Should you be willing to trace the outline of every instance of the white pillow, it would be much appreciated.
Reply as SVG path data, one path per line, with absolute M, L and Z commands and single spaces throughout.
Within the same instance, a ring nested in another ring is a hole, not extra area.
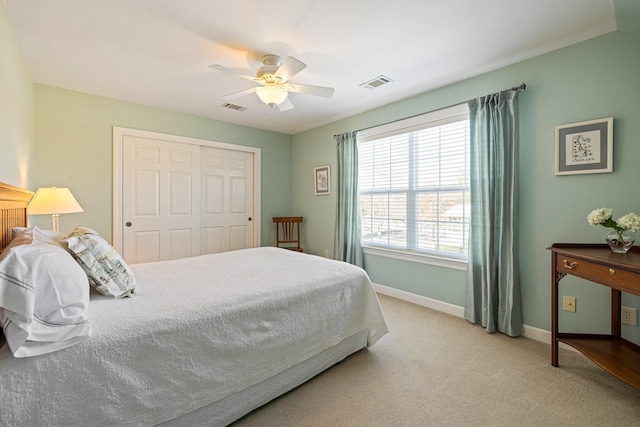
M 133 274 L 126 263 L 114 248 L 94 230 L 85 227 L 77 226 L 69 236 L 62 241 L 67 244 L 69 252 L 73 255 L 89 277 L 90 284 L 100 293 L 118 298 L 128 296 L 133 296 L 135 292 L 136 282 Z
M 91 333 L 91 327 L 88 321 L 89 289 L 87 276 L 65 249 L 36 227 L 19 234 L 0 255 L 0 318 L 7 343 L 15 357 L 23 357 L 34 356 L 63 349 L 79 342 Z
M 12 227 L 12 238 L 14 239 L 20 234 L 28 230 L 33 230 L 34 228 L 38 228 L 39 232 L 46 237 L 60 243 L 64 239 L 67 237 L 65 234 L 55 231 L 51 230 L 44 230 L 40 229 L 36 226 L 28 228 L 26 227 Z

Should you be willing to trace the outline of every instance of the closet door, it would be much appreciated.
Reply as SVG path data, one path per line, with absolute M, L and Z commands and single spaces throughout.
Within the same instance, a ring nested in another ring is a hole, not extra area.
M 127 263 L 138 263 L 176 259 L 200 254 L 200 177 L 199 146 L 137 136 L 124 135 L 122 149 L 122 232 L 123 240 L 122 255 Z
M 253 188 L 254 176 L 253 154 L 249 152 L 202 146 L 200 149 L 201 167 L 202 207 L 202 253 L 215 253 L 254 247 L 254 223 Z
M 260 246 L 260 182 L 261 150 L 257 148 L 133 129 L 114 127 L 113 140 L 113 244 L 129 264 L 173 259 Z

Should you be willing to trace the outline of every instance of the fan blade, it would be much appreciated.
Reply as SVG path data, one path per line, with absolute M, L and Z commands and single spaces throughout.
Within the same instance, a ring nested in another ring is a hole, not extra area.
M 288 91 L 304 94 L 322 97 L 327 98 L 331 98 L 335 92 L 334 88 L 320 86 L 306 85 L 302 84 L 288 83 L 293 87 Z
M 222 99 L 227 100 L 231 100 L 250 94 L 255 92 L 256 87 L 248 89 L 242 91 L 229 94 L 222 97 Z
M 283 112 L 284 111 L 290 110 L 294 108 L 294 106 L 291 102 L 288 97 L 282 102 L 282 103 L 278 105 L 279 110 Z
M 223 66 L 219 64 L 213 64 L 215 65 L 210 65 L 209 68 L 220 71 L 232 74 L 242 78 L 256 82 L 258 80 L 256 77 L 247 75 L 241 74 L 227 67 Z
M 283 64 L 279 67 L 274 76 L 281 78 L 285 83 L 292 77 L 301 71 L 306 68 L 306 64 L 290 56 L 284 60 Z

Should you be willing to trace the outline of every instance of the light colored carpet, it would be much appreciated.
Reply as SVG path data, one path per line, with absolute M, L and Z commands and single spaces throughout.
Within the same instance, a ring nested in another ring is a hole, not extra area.
M 289 393 L 256 410 L 235 423 L 233 427 L 266 426 L 593 426 L 640 426 L 640 392 L 606 373 L 580 354 L 569 350 L 560 350 L 560 368 L 550 366 L 550 345 L 524 338 L 510 338 L 502 334 L 489 334 L 482 328 L 459 318 L 385 296 L 379 296 L 391 331 L 370 349 L 360 351 Z

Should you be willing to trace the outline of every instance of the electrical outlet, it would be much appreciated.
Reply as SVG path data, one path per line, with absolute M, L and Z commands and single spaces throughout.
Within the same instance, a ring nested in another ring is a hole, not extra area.
M 571 296 L 563 296 L 563 310 L 565 311 L 572 312 L 576 313 L 576 298 Z
M 637 309 L 623 306 L 621 310 L 621 323 L 627 325 L 633 326 L 637 326 Z
M 324 257 L 327 258 L 329 257 L 329 252 L 326 248 L 324 251 Z

